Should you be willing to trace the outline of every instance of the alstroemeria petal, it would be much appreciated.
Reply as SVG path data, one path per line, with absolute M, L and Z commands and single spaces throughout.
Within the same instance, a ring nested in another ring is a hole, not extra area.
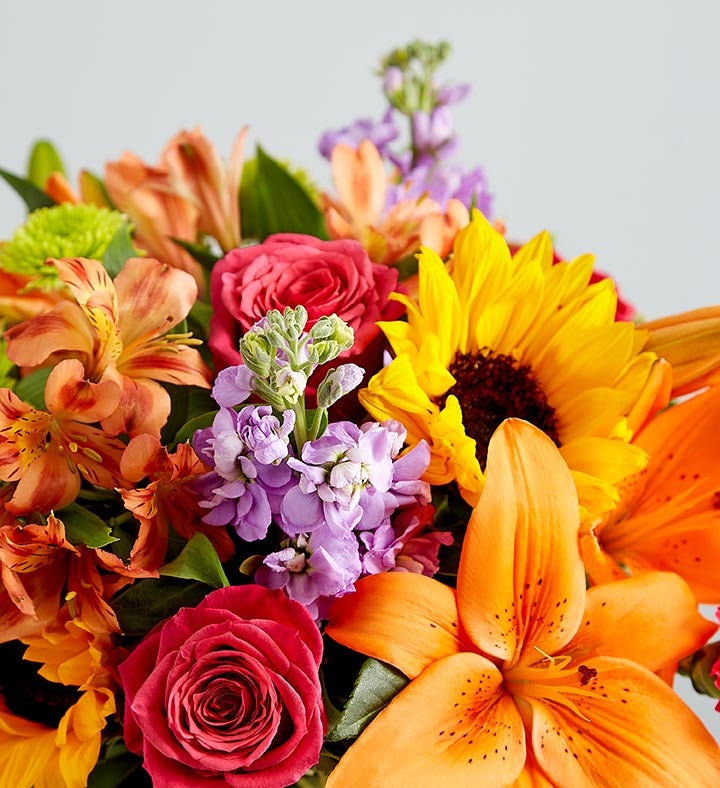
M 48 411 L 54 415 L 67 414 L 75 421 L 86 423 L 93 423 L 109 416 L 117 407 L 120 400 L 120 388 L 112 381 L 106 380 L 95 383 L 85 379 L 85 369 L 78 359 L 65 359 L 53 368 L 46 382 L 44 395 Z
M 704 618 L 698 613 L 696 600 L 688 585 L 675 573 L 648 572 L 641 575 L 594 587 L 588 590 L 583 624 L 563 652 L 577 661 L 601 655 L 629 659 L 654 672 L 669 664 L 676 662 L 704 645 L 717 629 L 717 624 Z
M 119 407 L 112 414 L 101 422 L 104 430 L 111 435 L 117 435 L 126 431 L 131 437 L 143 433 L 147 433 L 159 436 L 161 429 L 167 420 L 171 407 L 170 397 L 167 391 L 155 381 L 146 379 L 134 379 L 116 372 L 109 367 L 104 376 L 115 381 L 120 388 L 121 394 Z
M 387 179 L 382 160 L 375 146 L 368 140 L 364 140 L 356 150 L 342 143 L 335 146 L 331 154 L 331 164 L 333 175 L 340 199 L 350 216 L 353 227 L 361 227 L 375 223 L 383 210 L 387 188 Z
M 592 697 L 574 696 L 573 700 L 586 720 L 561 705 L 527 698 L 532 708 L 532 748 L 537 761 L 555 785 L 564 786 L 608 785 L 621 786 L 720 786 L 720 750 L 716 742 L 700 721 L 675 693 L 658 676 L 631 662 L 610 657 L 587 660 L 586 669 L 598 671 L 589 681 L 578 671 L 577 688 L 592 691 Z
M 353 785 L 365 788 L 406 788 L 410 786 L 432 786 L 436 788 L 455 788 L 474 785 L 507 786 L 521 773 L 526 757 L 525 735 L 521 716 L 512 698 L 502 691 L 502 676 L 492 663 L 478 654 L 466 652 L 438 660 L 401 691 L 359 737 L 332 772 L 327 784 L 328 788 Z
M 67 285 L 77 302 L 84 310 L 91 320 L 94 310 L 102 312 L 109 323 L 114 326 L 117 322 L 118 310 L 116 294 L 111 277 L 101 263 L 95 260 L 83 258 L 64 258 L 53 260 L 62 281 Z
M 485 489 L 473 513 L 466 533 L 458 576 L 458 604 L 463 625 L 478 648 L 513 665 L 527 656 L 531 663 L 537 662 L 539 649 L 549 654 L 557 654 L 576 631 L 581 619 L 584 605 L 585 577 L 578 547 L 579 520 L 577 494 L 570 472 L 551 440 L 533 425 L 518 419 L 508 419 L 497 429 L 489 444 Z
M 431 663 L 442 657 L 466 650 L 460 638 L 457 610 L 454 590 L 423 575 L 399 572 L 369 575 L 356 583 L 356 591 L 337 599 L 332 606 L 326 631 L 331 637 L 344 645 L 393 665 L 412 679 Z
M 44 363 L 53 352 L 64 351 L 84 354 L 88 358 L 92 358 L 94 338 L 90 325 L 83 310 L 76 304 L 69 301 L 61 301 L 49 311 L 14 326 L 5 333 L 7 344 L 7 355 L 18 366 L 35 366 Z
M 33 511 L 48 512 L 52 509 L 61 508 L 75 499 L 80 487 L 80 476 L 77 470 L 68 463 L 68 458 L 52 443 L 38 458 L 24 468 L 13 497 L 5 505 L 8 511 L 16 515 L 28 514 Z
M 193 278 L 186 272 L 169 266 L 151 258 L 130 258 L 115 279 L 115 287 L 119 304 L 119 325 L 125 349 L 137 339 L 160 336 L 179 323 L 186 317 L 198 294 L 198 288 Z
M 207 367 L 198 351 L 185 345 L 168 342 L 161 339 L 136 346 L 123 353 L 118 361 L 117 368 L 121 373 L 134 378 L 146 378 L 185 386 L 192 385 L 209 389 L 211 376 Z

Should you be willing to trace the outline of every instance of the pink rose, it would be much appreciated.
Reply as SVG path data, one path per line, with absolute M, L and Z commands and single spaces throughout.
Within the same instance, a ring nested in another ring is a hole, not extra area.
M 342 357 L 364 367 L 370 375 L 382 366 L 382 340 L 376 321 L 396 319 L 404 311 L 399 302 L 388 302 L 389 295 L 397 286 L 398 270 L 372 262 L 360 244 L 354 240 L 324 241 L 312 236 L 288 233 L 269 236 L 262 244 L 235 249 L 215 264 L 211 276 L 211 299 L 213 310 L 208 343 L 214 358 L 216 370 L 241 363 L 238 345 L 240 337 L 270 310 L 303 305 L 308 311 L 308 330 L 322 316 L 336 314 L 350 325 L 355 333 L 355 345 Z
M 277 788 L 293 784 L 318 761 L 324 735 L 325 722 L 318 671 L 323 645 L 317 627 L 305 608 L 280 592 L 249 585 L 227 587 L 212 592 L 196 607 L 183 609 L 153 630 L 118 668 L 126 699 L 124 729 L 128 749 L 144 756 L 144 765 L 156 787 L 232 786 L 246 788 Z

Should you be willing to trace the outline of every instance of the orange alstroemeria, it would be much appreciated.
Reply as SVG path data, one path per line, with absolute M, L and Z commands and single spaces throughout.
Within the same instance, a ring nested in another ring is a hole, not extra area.
M 648 337 L 644 349 L 653 351 L 659 356 L 667 359 L 673 367 L 673 398 L 700 390 L 706 386 L 720 382 L 720 306 L 711 306 L 642 323 L 639 327 L 648 331 Z
M 578 499 L 568 467 L 551 440 L 527 422 L 507 420 L 490 440 L 486 485 L 468 526 L 460 563 L 457 591 L 425 576 L 400 573 L 378 574 L 358 581 L 356 592 L 340 598 L 331 609 L 327 633 L 341 643 L 399 668 L 411 680 L 350 747 L 332 773 L 327 786 L 403 787 L 410 785 L 438 788 L 462 786 L 720 785 L 720 751 L 714 739 L 685 704 L 654 672 L 692 651 L 717 629 L 698 615 L 693 594 L 677 574 L 653 573 L 585 590 L 584 568 L 578 551 Z
M 13 273 L 0 269 L 0 316 L 6 325 L 11 325 L 33 317 L 49 310 L 65 296 L 56 290 L 48 292 L 35 288 L 28 288 L 34 277 Z
M 199 507 L 197 495 L 192 492 L 192 483 L 208 470 L 189 444 L 179 444 L 174 454 L 170 454 L 157 438 L 148 434 L 137 436 L 130 441 L 121 461 L 122 473 L 135 484 L 147 476 L 151 481 L 145 486 L 120 490 L 126 507 L 140 523 L 139 534 L 130 556 L 131 564 L 154 570 L 164 563 L 170 526 L 182 537 L 188 539 L 198 531 L 204 533 L 213 544 L 221 560 L 227 560 L 234 552 L 233 544 L 225 528 L 205 525 L 200 519 L 207 511 Z
M 399 261 L 418 249 L 422 243 L 429 245 L 443 258 L 450 252 L 456 232 L 469 221 L 469 214 L 464 205 L 454 198 L 449 201 L 445 213 L 438 203 L 428 197 L 401 200 L 389 209 L 384 208 L 390 182 L 378 149 L 368 140 L 364 140 L 357 149 L 343 144 L 335 145 L 331 154 L 333 178 L 338 194 L 338 200 L 323 195 L 323 207 L 327 229 L 332 238 L 354 238 L 360 242 L 374 262 L 390 265 Z
M 240 245 L 241 231 L 239 192 L 243 166 L 243 151 L 247 127 L 243 127 L 236 137 L 226 166 L 215 147 L 198 127 L 189 132 L 184 130 L 171 139 L 161 156 L 160 168 L 167 170 L 170 181 L 178 193 L 198 208 L 198 231 L 215 238 L 225 253 Z
M 654 418 L 639 434 L 633 442 L 650 456 L 650 463 L 621 490 L 621 500 L 617 508 L 603 517 L 583 524 L 581 532 L 581 548 L 589 576 L 596 583 L 622 578 L 628 574 L 652 569 L 676 572 L 689 584 L 700 602 L 720 604 L 720 576 L 717 559 L 720 554 L 720 456 L 714 443 L 708 436 L 713 435 L 720 416 L 720 389 L 714 388 L 673 406 Z
M 99 262 L 82 258 L 53 260 L 75 301 L 61 302 L 49 312 L 15 326 L 6 332 L 8 357 L 18 365 L 29 367 L 44 366 L 71 355 L 82 359 L 87 378 L 93 381 L 114 381 L 120 392 L 119 404 L 101 419 L 102 428 L 110 434 L 146 432 L 157 435 L 167 419 L 171 405 L 169 395 L 158 381 L 209 388 L 210 373 L 197 350 L 189 345 L 197 343 L 187 334 L 166 334 L 186 317 L 197 296 L 197 287 L 189 275 L 150 258 L 131 258 L 113 281 Z
M 82 478 L 97 486 L 111 489 L 123 482 L 118 463 L 125 445 L 118 439 L 110 437 L 91 424 L 109 417 L 117 409 L 120 398 L 120 389 L 112 380 L 95 383 L 85 380 L 83 366 L 77 359 L 67 359 L 57 364 L 48 377 L 45 389 L 46 411 L 37 410 L 22 401 L 10 389 L 0 389 L 0 480 L 16 484 L 11 498 L 5 502 L 5 508 L 14 515 L 23 515 L 35 511 L 48 512 L 68 504 L 77 496 Z
M 0 569 L 3 589 L 0 593 L 0 643 L 37 634 L 57 618 L 59 609 L 66 607 L 83 620 L 95 634 L 121 632 L 116 615 L 106 600 L 110 595 L 106 575 L 101 575 L 98 566 L 103 564 L 97 551 L 82 546 L 76 547 L 67 540 L 63 521 L 50 514 L 45 525 L 35 523 L 0 526 Z
M 200 292 L 204 292 L 205 278 L 201 265 L 173 239 L 191 242 L 197 241 L 199 211 L 197 206 L 176 191 L 168 174 L 164 169 L 149 166 L 133 154 L 125 152 L 119 161 L 107 163 L 105 170 L 105 186 L 110 197 L 116 207 L 129 216 L 135 228 L 133 243 L 164 263 L 192 275 Z

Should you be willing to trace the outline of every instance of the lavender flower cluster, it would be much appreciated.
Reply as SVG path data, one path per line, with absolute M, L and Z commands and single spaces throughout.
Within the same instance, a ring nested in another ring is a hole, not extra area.
M 450 52 L 447 43 L 433 45 L 417 41 L 402 49 L 395 50 L 382 62 L 383 90 L 388 106 L 381 119 L 362 118 L 343 128 L 325 132 L 319 142 L 319 152 L 328 159 L 334 146 L 341 143 L 357 148 L 363 140 L 371 140 L 383 158 L 396 168 L 398 182 L 388 193 L 386 211 L 402 199 L 417 198 L 426 193 L 444 208 L 450 198 L 457 198 L 469 208 L 474 206 L 490 217 L 492 202 L 485 173 L 480 167 L 469 170 L 449 158 L 457 151 L 459 142 L 454 130 L 450 106 L 463 100 L 471 89 L 468 84 L 438 85 L 433 74 Z M 398 150 L 393 147 L 400 136 L 398 115 L 409 120 L 409 145 Z
M 360 382 L 363 371 L 349 363 L 330 370 L 318 390 L 318 408 L 311 414 L 305 410 L 304 391 L 307 380 L 320 363 L 336 358 L 352 341 L 352 331 L 335 315 L 304 333 L 306 313 L 302 307 L 272 312 L 249 331 L 240 344 L 245 364 L 221 371 L 212 392 L 220 407 L 210 427 L 196 432 L 193 443 L 197 453 L 212 470 L 199 479 L 197 488 L 208 525 L 232 526 L 242 540 L 250 543 L 270 540 L 277 548 L 255 559 L 254 581 L 268 588 L 284 588 L 289 597 L 303 603 L 318 620 L 324 619 L 331 599 L 353 590 L 355 581 L 363 575 L 394 570 L 412 571 L 432 575 L 437 571 L 439 545 L 451 543 L 451 535 L 431 529 L 435 509 L 430 505 L 430 485 L 420 479 L 429 464 L 430 452 L 425 442 L 402 454 L 406 431 L 397 421 L 355 423 L 347 421 L 327 422 L 327 412 L 331 405 Z M 235 409 L 252 395 L 265 399 L 264 404 L 251 404 Z

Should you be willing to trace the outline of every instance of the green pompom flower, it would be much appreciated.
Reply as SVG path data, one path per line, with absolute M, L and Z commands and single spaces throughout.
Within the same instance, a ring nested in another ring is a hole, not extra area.
M 9 272 L 35 277 L 30 286 L 50 290 L 61 286 L 55 267 L 45 263 L 49 258 L 82 257 L 101 261 L 116 232 L 127 222 L 124 214 L 87 204 L 62 204 L 52 207 L 38 209 L 31 213 L 25 224 L 18 228 L 10 241 L 0 246 L 0 267 Z

